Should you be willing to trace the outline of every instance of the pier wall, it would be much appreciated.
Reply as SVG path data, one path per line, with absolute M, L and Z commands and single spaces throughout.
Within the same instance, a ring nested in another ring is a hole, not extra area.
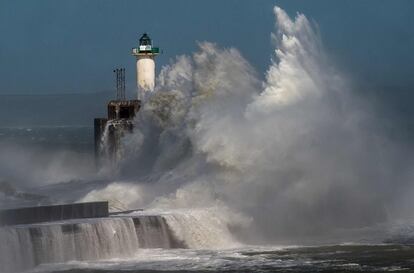
M 72 204 L 48 206 L 44 206 L 21 208 L 14 209 L 0 210 L 0 225 L 14 225 L 38 223 L 45 222 L 66 220 L 70 219 L 91 218 L 108 217 L 109 215 L 108 202 L 103 202 L 77 203 Z

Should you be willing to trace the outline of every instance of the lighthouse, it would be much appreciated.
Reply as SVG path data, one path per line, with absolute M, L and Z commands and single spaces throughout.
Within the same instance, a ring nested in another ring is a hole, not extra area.
M 132 48 L 132 55 L 136 57 L 137 81 L 138 95 L 138 99 L 145 100 L 147 93 L 154 91 L 155 79 L 155 58 L 159 53 L 159 47 L 152 47 L 152 41 L 148 34 L 144 33 L 139 40 L 139 48 Z

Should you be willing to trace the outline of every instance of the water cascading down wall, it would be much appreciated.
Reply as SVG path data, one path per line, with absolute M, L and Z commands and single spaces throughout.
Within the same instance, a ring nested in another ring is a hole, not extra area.
M 18 272 L 35 267 L 40 264 L 72 261 L 97 260 L 111 258 L 125 258 L 133 256 L 139 248 L 183 248 L 187 247 L 186 243 L 177 238 L 174 231 L 169 227 L 167 220 L 168 216 L 159 216 L 142 215 L 134 217 L 112 217 L 96 219 L 78 220 L 71 220 L 62 222 L 38 224 L 10 226 L 0 228 L 0 265 L 3 273 L 11 273 Z

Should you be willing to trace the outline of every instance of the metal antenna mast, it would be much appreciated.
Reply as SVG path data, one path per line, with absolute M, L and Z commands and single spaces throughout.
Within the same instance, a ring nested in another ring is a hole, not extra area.
M 125 68 L 122 68 L 122 82 L 121 80 L 122 84 L 122 95 L 121 93 L 122 100 L 125 100 Z
M 116 91 L 116 96 L 117 100 L 125 100 L 125 68 L 118 68 L 112 71 L 115 73 Z

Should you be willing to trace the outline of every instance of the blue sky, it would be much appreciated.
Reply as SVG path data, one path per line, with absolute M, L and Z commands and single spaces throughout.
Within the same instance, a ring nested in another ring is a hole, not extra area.
M 127 88 L 133 89 L 135 84 L 134 59 L 130 54 L 131 48 L 135 46 L 142 32 L 149 32 L 155 43 L 165 51 L 158 59 L 158 69 L 177 55 L 195 52 L 197 41 L 212 41 L 223 47 L 237 47 L 263 76 L 269 64 L 272 53 L 270 34 L 274 29 L 273 5 L 278 5 L 294 16 L 299 11 L 318 24 L 325 48 L 336 65 L 357 85 L 382 89 L 393 87 L 406 92 L 414 87 L 414 20 L 412 14 L 414 10 L 414 0 L 353 0 L 348 1 L 316 0 L 311 1 L 225 0 L 196 1 L 192 0 L 162 0 L 154 1 L 126 0 L 120 1 L 110 0 L 37 0 L 0 0 L 0 94 L 84 93 L 106 91 L 114 88 L 112 68 L 119 66 L 127 68 Z

